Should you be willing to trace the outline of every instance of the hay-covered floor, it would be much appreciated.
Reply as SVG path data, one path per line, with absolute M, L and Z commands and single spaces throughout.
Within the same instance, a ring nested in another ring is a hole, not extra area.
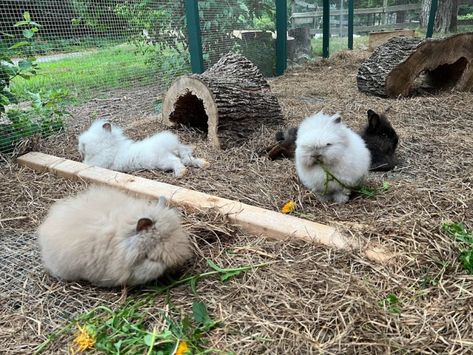
M 375 353 L 410 352 L 470 353 L 473 346 L 473 276 L 466 273 L 458 261 L 459 247 L 452 237 L 441 232 L 440 227 L 444 221 L 462 222 L 473 230 L 473 102 L 471 93 L 450 93 L 396 100 L 371 97 L 358 92 L 356 85 L 356 70 L 367 53 L 343 53 L 330 60 L 297 68 L 270 83 L 280 100 L 288 125 L 300 122 L 305 116 L 322 109 L 329 113 L 340 112 L 349 126 L 358 130 L 365 122 L 367 109 L 383 110 L 391 106 L 389 116 L 400 137 L 400 166 L 390 173 L 370 173 L 369 185 L 377 186 L 386 180 L 392 185 L 389 190 L 372 198 L 357 198 L 342 206 L 321 204 L 298 183 L 293 163 L 289 160 L 271 162 L 256 153 L 272 141 L 277 127 L 262 127 L 245 146 L 225 151 L 211 149 L 200 134 L 186 129 L 177 129 L 182 141 L 196 145 L 196 154 L 209 160 L 212 166 L 206 170 L 192 169 L 188 175 L 177 180 L 169 173 L 157 171 L 135 173 L 141 176 L 183 186 L 275 210 L 292 198 L 298 203 L 296 215 L 327 224 L 341 226 L 357 237 L 379 242 L 399 254 L 394 263 L 388 266 L 374 264 L 356 254 L 297 242 L 273 242 L 247 235 L 225 223 L 221 216 L 194 212 L 184 218 L 195 240 L 196 256 L 182 271 L 191 274 L 208 271 L 205 259 L 209 258 L 220 265 L 233 267 L 272 261 L 272 265 L 247 272 L 224 284 L 214 277 L 200 281 L 197 290 L 213 318 L 223 321 L 221 327 L 211 331 L 209 347 L 240 353 Z M 97 305 L 117 305 L 121 300 L 121 290 L 99 290 L 83 284 L 63 284 L 45 275 L 39 264 L 33 232 L 54 200 L 84 188 L 82 184 L 22 169 L 13 163 L 2 166 L 0 223 L 0 290 L 2 302 L 0 308 L 0 352 L 28 353 L 52 331 L 65 325 L 68 318 Z M 106 116 L 129 128 L 125 131 L 134 138 L 142 138 L 164 128 L 154 121 L 153 107 L 143 92 L 112 95 L 114 102 L 98 101 L 73 109 L 74 122 L 66 133 L 40 143 L 36 150 L 78 160 L 76 135 L 96 116 Z M 174 305 L 188 311 L 194 299 L 190 287 L 184 284 L 171 292 Z M 398 296 L 400 313 L 391 312 L 380 305 L 389 293 Z M 63 337 L 48 348 L 49 352 L 67 351 L 70 337 Z M 162 322 L 156 314 L 166 301 L 164 295 L 147 311 L 154 322 Z M 130 121 L 130 107 L 136 107 L 136 117 Z

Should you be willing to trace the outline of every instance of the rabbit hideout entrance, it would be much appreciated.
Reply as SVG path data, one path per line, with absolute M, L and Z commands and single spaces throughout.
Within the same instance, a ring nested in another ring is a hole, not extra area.
M 184 124 L 198 129 L 207 133 L 208 140 L 212 146 L 219 148 L 238 146 L 252 136 L 257 129 L 265 125 L 272 125 L 282 123 L 282 112 L 277 98 L 271 92 L 270 86 L 257 67 L 246 58 L 238 54 L 229 53 L 223 57 L 214 65 L 204 73 L 180 77 L 173 83 L 167 92 L 163 104 L 163 112 L 162 117 L 166 125 Z

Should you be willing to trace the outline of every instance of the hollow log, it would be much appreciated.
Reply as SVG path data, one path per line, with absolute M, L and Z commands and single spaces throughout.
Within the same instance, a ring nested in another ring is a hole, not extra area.
M 440 39 L 429 39 L 423 40 L 419 38 L 396 37 L 379 46 L 368 59 L 359 68 L 357 78 L 358 89 L 363 92 L 377 96 L 390 97 L 408 96 L 419 90 L 437 91 L 454 89 L 461 91 L 471 91 L 473 87 L 473 33 L 463 33 Z
M 182 124 L 197 128 L 206 132 L 209 142 L 214 146 L 220 148 L 226 148 L 240 145 L 246 140 L 262 125 L 276 125 L 281 123 L 283 118 L 280 106 L 276 97 L 271 94 L 269 84 L 254 64 L 244 57 L 238 54 L 229 53 L 221 58 L 216 64 L 202 74 L 195 74 L 177 78 L 167 92 L 164 99 L 162 119 L 165 124 L 170 125 Z

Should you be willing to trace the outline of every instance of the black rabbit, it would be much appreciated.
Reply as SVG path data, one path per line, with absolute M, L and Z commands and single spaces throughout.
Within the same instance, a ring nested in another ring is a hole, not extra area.
M 371 153 L 371 171 L 388 171 L 393 169 L 396 164 L 395 151 L 398 145 L 399 137 L 388 120 L 384 113 L 380 115 L 371 109 L 367 111 L 368 120 L 368 124 L 360 134 L 366 143 L 367 146 Z
M 269 160 L 275 160 L 281 158 L 293 158 L 295 153 L 295 143 L 297 136 L 298 127 L 292 127 L 284 131 L 278 131 L 275 136 L 276 143 L 264 149 L 263 153 L 267 153 Z

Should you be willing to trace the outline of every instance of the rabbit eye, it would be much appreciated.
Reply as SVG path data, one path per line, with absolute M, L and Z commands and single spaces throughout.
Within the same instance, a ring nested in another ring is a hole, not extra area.
M 327 147 L 332 145 L 332 143 L 327 143 L 326 145 Z

